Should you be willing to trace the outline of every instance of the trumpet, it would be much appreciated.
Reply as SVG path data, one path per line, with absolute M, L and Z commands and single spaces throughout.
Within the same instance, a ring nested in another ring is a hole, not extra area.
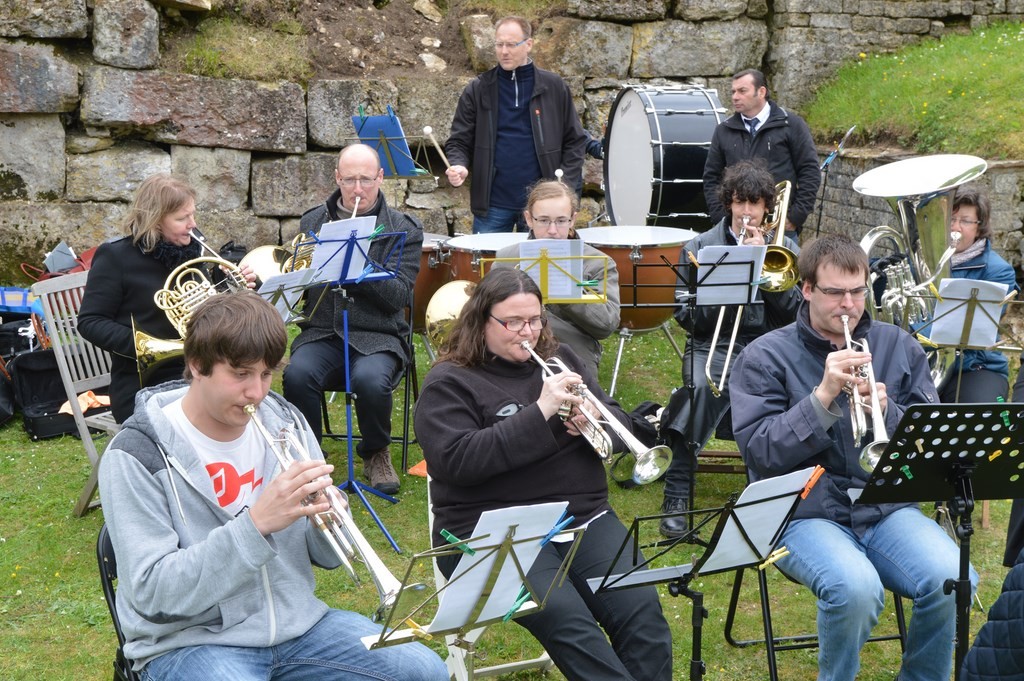
M 329 511 L 312 516 L 311 521 L 324 536 L 336 556 L 357 585 L 361 582 L 353 566 L 357 554 L 365 565 L 378 592 L 380 604 L 374 615 L 374 621 L 380 621 L 394 604 L 402 590 L 402 584 L 387 568 L 356 526 L 349 514 L 336 497 L 321 490 L 310 495 L 303 501 L 303 505 L 320 502 L 325 496 L 331 507 Z M 251 404 L 244 407 L 258 431 L 276 456 L 282 469 L 287 469 L 295 460 L 311 460 L 309 453 L 296 436 L 286 428 L 282 430 L 279 437 L 272 436 L 256 415 L 256 406 Z
M 669 447 L 661 444 L 648 449 L 623 425 L 614 416 L 604 404 L 590 393 L 585 384 L 579 383 L 574 388 L 575 394 L 591 404 L 601 415 L 600 419 L 582 407 L 579 411 L 586 417 L 586 424 L 578 430 L 605 463 L 609 463 L 617 467 L 619 462 L 612 459 L 612 441 L 604 426 L 606 425 L 620 438 L 636 461 L 632 469 L 632 480 L 638 484 L 646 484 L 654 481 L 666 471 L 672 459 L 672 453 Z M 541 367 L 545 375 L 549 377 L 570 370 L 561 359 L 554 357 L 546 361 L 536 354 L 528 340 L 519 343 Z M 572 405 L 567 403 L 559 411 L 559 416 L 565 422 L 571 415 Z
M 782 181 L 775 185 L 775 207 L 766 224 L 760 228 L 766 243 L 766 249 L 760 277 L 766 281 L 759 286 L 763 291 L 776 293 L 787 291 L 797 284 L 797 256 L 789 249 L 784 246 L 785 227 L 792 184 L 788 181 Z M 725 386 L 728 369 L 740 327 L 744 306 L 740 305 L 737 310 L 732 332 L 727 349 L 720 380 L 716 383 L 711 373 L 712 361 L 719 337 L 726 311 L 726 305 L 721 308 L 711 343 L 711 348 L 705 366 L 705 377 L 714 397 L 720 397 Z M 743 216 L 743 230 L 738 238 L 738 245 L 742 245 L 750 220 L 749 216 Z
M 889 441 L 881 408 L 877 393 L 877 386 L 871 361 L 858 368 L 861 377 L 867 378 L 870 395 L 870 404 L 865 404 L 864 398 L 860 393 L 857 386 L 851 386 L 851 416 L 855 443 L 861 441 L 868 431 L 866 410 L 870 410 L 872 422 L 871 427 L 874 439 L 861 450 L 859 461 L 862 468 L 869 473 L 874 471 Z M 849 327 L 849 315 L 841 315 L 847 347 L 867 353 L 870 352 L 866 338 L 858 342 L 853 340 Z

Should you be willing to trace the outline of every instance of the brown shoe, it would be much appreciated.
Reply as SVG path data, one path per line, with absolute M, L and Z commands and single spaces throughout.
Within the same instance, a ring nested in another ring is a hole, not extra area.
M 394 494 L 398 492 L 400 487 L 399 479 L 391 461 L 390 449 L 386 447 L 373 453 L 370 457 L 364 459 L 363 468 L 364 476 L 369 480 L 372 487 L 385 494 Z

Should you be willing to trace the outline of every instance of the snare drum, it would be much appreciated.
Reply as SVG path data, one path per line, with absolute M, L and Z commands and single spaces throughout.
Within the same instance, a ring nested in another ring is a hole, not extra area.
M 716 91 L 697 87 L 661 87 L 627 86 L 616 96 L 607 125 L 607 144 L 604 162 L 604 179 L 607 211 L 614 225 L 655 225 L 688 228 L 703 232 L 711 226 L 703 190 L 703 173 L 713 133 L 726 112 L 719 101 Z
M 413 331 L 418 332 L 425 331 L 425 320 L 427 304 L 437 290 L 451 279 L 451 270 L 444 255 L 444 246 L 449 237 L 446 235 L 423 233 L 420 265 L 414 287 Z
M 670 318 L 676 305 L 675 290 L 679 282 L 674 270 L 661 259 L 662 255 L 673 265 L 678 263 L 681 247 L 698 233 L 688 229 L 651 226 L 615 226 L 587 228 L 578 230 L 580 238 L 612 258 L 617 267 L 620 287 L 620 325 L 624 328 L 639 330 L 655 329 Z
M 481 269 L 485 264 L 480 262 L 481 258 L 493 258 L 498 251 L 507 246 L 520 243 L 528 238 L 529 232 L 503 233 L 486 233 L 458 236 L 449 240 L 446 245 L 449 251 L 452 277 L 453 280 L 462 280 L 479 281 L 482 275 Z M 492 263 L 485 263 L 488 270 Z

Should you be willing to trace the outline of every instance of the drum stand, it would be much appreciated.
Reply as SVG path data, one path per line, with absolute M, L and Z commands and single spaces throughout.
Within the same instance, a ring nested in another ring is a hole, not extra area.
M 628 328 L 624 327 L 619 330 L 619 340 L 615 360 L 611 382 L 608 392 L 609 397 L 613 397 L 617 382 L 617 378 L 619 371 L 623 352 L 626 342 L 632 338 L 636 332 Z M 658 328 L 663 331 L 666 337 L 682 362 L 684 355 L 678 344 L 671 334 L 670 323 L 666 320 Z M 652 331 L 655 329 L 646 329 L 639 332 Z

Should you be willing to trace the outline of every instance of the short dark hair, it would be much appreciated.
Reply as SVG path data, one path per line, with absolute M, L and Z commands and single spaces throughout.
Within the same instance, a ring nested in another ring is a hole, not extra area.
M 813 240 L 802 248 L 798 257 L 798 268 L 800 277 L 803 282 L 813 285 L 817 283 L 817 273 L 821 266 L 830 264 L 842 272 L 854 274 L 862 273 L 866 283 L 869 270 L 867 254 L 855 240 L 845 234 L 827 234 Z
M 483 364 L 487 357 L 485 338 L 485 327 L 489 320 L 493 307 L 514 295 L 521 293 L 533 295 L 543 304 L 541 290 L 530 276 L 521 270 L 513 268 L 494 268 L 474 287 L 440 353 L 439 361 L 450 361 L 459 366 L 473 367 Z M 540 356 L 545 359 L 553 355 L 559 344 L 549 326 L 543 326 L 534 350 Z
M 760 200 L 764 200 L 766 211 L 766 218 L 774 210 L 775 202 L 775 184 L 773 176 L 768 170 L 763 159 L 758 158 L 740 161 L 726 168 L 723 177 L 722 183 L 719 188 L 719 198 L 724 209 L 729 213 L 732 200 L 756 202 Z
M 280 366 L 287 347 L 287 334 L 283 320 L 275 308 L 261 296 L 250 291 L 238 291 L 214 295 L 197 306 L 188 321 L 184 342 L 185 378 L 189 381 L 192 377 L 189 362 L 194 363 L 199 373 L 208 377 L 217 363 L 226 362 L 233 367 L 250 365 L 262 360 L 268 368 L 275 369 Z
M 748 75 L 752 76 L 755 89 L 759 89 L 763 86 L 766 90 L 766 98 L 768 94 L 767 83 L 764 74 L 760 70 L 749 68 L 740 71 L 732 76 L 731 80 L 734 81 Z
M 968 184 L 957 188 L 951 213 L 956 213 L 961 206 L 975 206 L 979 222 L 976 235 L 976 239 L 989 238 L 991 234 L 990 217 L 990 205 L 986 194 L 975 186 Z

